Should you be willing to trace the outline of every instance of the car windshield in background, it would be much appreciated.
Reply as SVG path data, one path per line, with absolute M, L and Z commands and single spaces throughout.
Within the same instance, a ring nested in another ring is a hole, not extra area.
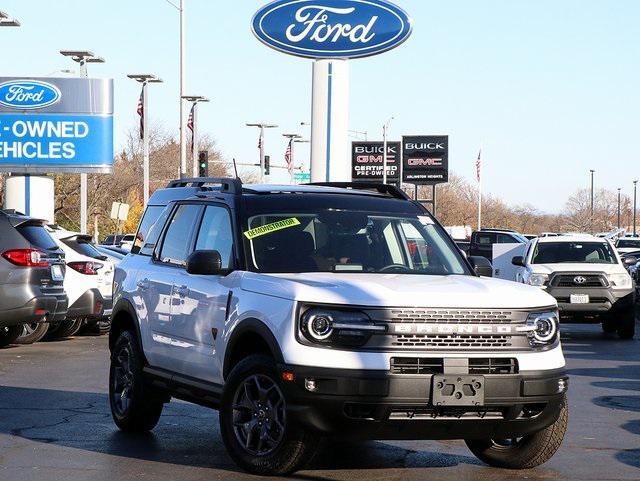
M 341 211 L 328 209 L 315 212 L 291 212 L 260 215 L 249 218 L 248 227 L 244 234 L 251 270 L 267 273 L 288 273 L 321 272 L 352 273 L 356 272 L 443 275 L 469 273 L 461 256 L 448 240 L 444 231 L 436 225 L 429 216 L 387 216 L 383 214 L 353 211 Z
M 619 248 L 629 248 L 640 249 L 640 239 L 621 239 L 617 242 L 616 247 Z
M 17 229 L 24 238 L 34 246 L 40 249 L 52 251 L 58 250 L 58 246 L 55 241 L 46 230 L 44 226 L 40 225 L 24 224 L 17 227 Z
M 548 243 L 538 243 L 532 257 L 532 264 L 578 263 L 616 264 L 617 260 L 609 244 L 598 242 L 550 242 Z

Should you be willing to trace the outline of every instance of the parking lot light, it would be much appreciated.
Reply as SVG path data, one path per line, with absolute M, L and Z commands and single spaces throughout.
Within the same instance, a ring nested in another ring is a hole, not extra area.
M 190 118 L 190 126 L 188 121 L 187 127 L 191 129 L 192 133 L 192 160 L 193 178 L 197 177 L 199 173 L 198 148 L 198 103 L 207 103 L 211 101 L 207 97 L 194 95 L 186 95 L 181 98 L 190 102 L 191 102 L 192 106 Z

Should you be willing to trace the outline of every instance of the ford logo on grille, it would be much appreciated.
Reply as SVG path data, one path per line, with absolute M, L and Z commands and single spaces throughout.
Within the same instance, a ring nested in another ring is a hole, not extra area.
M 587 280 L 585 277 L 581 276 L 575 276 L 573 280 L 575 284 L 580 285 L 586 284 Z
M 412 21 L 402 9 L 384 0 L 277 0 L 267 5 L 258 11 L 252 21 L 252 30 L 257 38 L 270 47 L 292 55 L 310 58 L 353 58 L 375 55 L 391 49 L 401 44 L 410 36 L 412 29 Z
M 54 104 L 61 99 L 61 92 L 56 86 L 42 81 L 32 80 L 13 80 L 0 84 L 0 105 L 6 107 L 18 110 L 29 110 L 40 109 Z

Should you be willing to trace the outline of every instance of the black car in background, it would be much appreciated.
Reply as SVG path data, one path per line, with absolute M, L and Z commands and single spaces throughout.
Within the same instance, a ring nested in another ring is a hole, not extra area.
M 64 253 L 45 229 L 46 221 L 31 218 L 9 210 L 0 211 L 0 348 L 13 343 L 22 333 L 24 324 L 61 321 L 65 318 L 68 306 L 68 299 L 63 286 L 65 271 Z
M 525 244 L 530 241 L 521 234 L 513 230 L 499 229 L 490 229 L 486 228 L 472 233 L 468 256 L 479 256 L 484 257 L 493 263 L 493 244 L 514 244 L 518 243 Z

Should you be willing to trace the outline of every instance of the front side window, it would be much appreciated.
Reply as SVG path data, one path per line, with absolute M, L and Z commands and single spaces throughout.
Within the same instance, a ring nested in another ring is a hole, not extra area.
M 139 225 L 138 231 L 135 237 L 135 241 L 131 251 L 134 254 L 138 254 L 148 243 L 149 245 L 148 239 L 150 231 L 164 210 L 164 206 L 148 206 Z M 152 251 L 158 238 L 156 237 L 151 248 Z M 114 242 L 118 242 L 125 239 L 122 237 Z M 151 255 L 148 252 L 147 255 Z
M 186 259 L 191 252 L 190 239 L 190 234 L 197 221 L 200 210 L 200 205 L 180 205 L 176 209 L 174 214 L 166 231 L 159 258 L 162 262 L 182 266 L 186 266 Z
M 447 242 L 447 234 L 426 215 L 388 215 L 377 213 L 326 209 L 313 212 L 287 212 L 250 216 L 243 236 L 250 269 L 257 272 L 272 273 L 332 272 L 339 273 L 358 272 L 438 275 L 461 274 L 469 273 L 459 252 Z
M 583 264 L 593 263 L 598 264 L 616 264 L 617 260 L 613 251 L 608 243 L 594 242 L 549 242 L 547 243 L 538 243 L 532 255 L 532 264 L 578 263 Z
M 229 269 L 232 267 L 233 251 L 233 232 L 229 213 L 226 208 L 218 206 L 208 206 L 205 211 L 197 238 L 195 250 L 215 250 L 219 252 L 222 260 L 222 269 Z

